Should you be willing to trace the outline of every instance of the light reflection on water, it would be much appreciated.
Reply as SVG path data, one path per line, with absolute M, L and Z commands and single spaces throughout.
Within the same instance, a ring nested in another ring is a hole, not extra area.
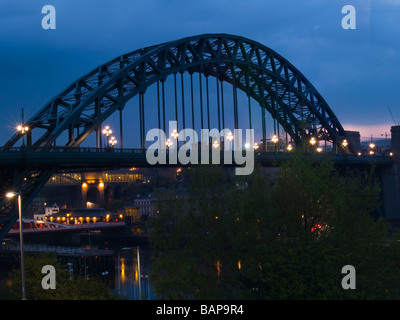
M 139 279 L 138 256 L 138 251 L 137 247 L 112 248 L 115 254 L 114 273 L 110 272 L 111 280 L 114 276 L 112 291 L 120 295 L 122 298 L 132 300 L 156 300 L 156 295 L 151 285 L 151 279 L 149 279 L 149 272 L 151 264 L 151 252 L 149 247 L 139 247 L 140 273 L 141 277 Z M 10 273 L 13 268 L 20 268 L 17 262 L 15 266 L 10 267 L 0 264 L 0 286 L 8 284 L 10 280 Z M 91 270 L 86 265 L 89 275 L 93 275 Z
M 151 253 L 149 248 L 141 247 L 138 249 L 135 247 L 129 247 L 127 248 L 121 248 L 117 253 L 116 261 L 115 284 L 114 291 L 123 297 L 132 300 L 143 300 L 155 300 L 155 294 L 151 287 L 151 282 L 149 278 L 150 262 Z M 140 261 L 140 269 L 138 265 L 138 257 Z

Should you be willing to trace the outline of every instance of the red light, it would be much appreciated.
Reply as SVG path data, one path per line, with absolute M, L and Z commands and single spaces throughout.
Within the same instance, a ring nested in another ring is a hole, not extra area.
M 317 228 L 320 229 L 322 229 L 322 225 L 320 224 L 315 224 L 315 226 L 311 228 L 311 232 L 313 232 L 317 230 Z

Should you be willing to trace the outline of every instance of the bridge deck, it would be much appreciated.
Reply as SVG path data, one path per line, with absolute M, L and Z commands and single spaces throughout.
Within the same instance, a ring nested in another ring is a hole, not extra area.
M 140 149 L 97 148 L 46 147 L 46 148 L 11 147 L 2 147 L 0 150 L 0 167 L 36 167 L 53 166 L 63 169 L 86 168 L 106 168 L 111 169 L 115 168 L 142 167 L 153 167 L 148 162 L 146 158 L 146 150 Z M 337 164 L 354 165 L 390 165 L 394 162 L 392 157 L 375 155 L 373 156 L 359 156 L 351 154 L 316 154 L 307 154 L 304 156 L 318 159 L 329 158 Z M 264 166 L 277 166 L 282 162 L 286 161 L 292 158 L 292 154 L 288 152 L 257 152 L 255 154 L 255 161 Z M 187 166 L 178 162 L 177 164 L 168 162 L 168 151 L 166 151 L 167 164 L 157 164 L 157 166 Z M 224 165 L 224 151 L 220 152 L 220 163 Z M 238 166 L 235 162 L 235 157 L 232 156 L 232 162 L 231 166 Z M 198 163 L 201 163 L 201 152 L 198 152 Z M 209 159 L 211 159 L 211 150 L 209 153 Z

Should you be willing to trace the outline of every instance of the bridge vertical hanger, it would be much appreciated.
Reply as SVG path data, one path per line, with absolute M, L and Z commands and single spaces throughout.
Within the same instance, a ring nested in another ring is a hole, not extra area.
M 123 107 L 119 107 L 121 108 L 118 108 L 119 112 L 119 118 L 120 134 L 120 147 L 122 150 L 123 146 L 123 117 L 122 110 L 123 112 Z
M 234 121 L 234 129 L 238 129 L 239 128 L 238 115 L 238 108 L 237 91 L 236 82 L 234 79 L 233 90 L 233 97 Z
M 174 73 L 174 93 L 175 111 L 175 119 L 177 126 L 176 128 L 179 133 L 178 118 L 178 105 L 177 88 L 177 80 L 176 73 Z
M 161 110 L 160 93 L 160 86 L 159 82 L 160 82 L 158 79 L 157 84 L 157 116 L 159 135 L 161 138 Z M 160 150 L 162 146 L 161 143 L 163 142 L 159 141 L 159 146 Z
M 199 72 L 199 87 L 200 93 L 199 91 L 200 99 L 200 104 L 201 122 L 201 129 L 204 129 L 203 114 L 203 98 L 202 81 L 202 74 L 203 73 Z
M 277 119 L 279 118 L 279 114 L 276 103 L 275 104 L 275 99 L 271 99 L 271 101 L 273 113 L 271 113 L 273 122 L 274 129 L 273 127 L 274 133 L 274 135 L 277 135 L 277 126 L 278 122 Z M 272 93 L 269 94 L 274 95 L 277 97 L 279 96 L 278 93 L 277 82 L 276 81 L 272 83 L 275 85 L 275 89 L 273 89 Z M 270 88 L 272 89 L 272 84 Z M 278 132 L 278 136 L 279 138 L 279 134 Z
M 165 79 L 163 79 L 161 80 L 162 90 L 162 103 L 163 121 L 163 129 L 165 133 L 166 131 L 166 108 L 165 91 Z
M 146 141 L 145 132 L 145 118 L 144 99 L 144 94 L 145 93 L 141 92 L 139 94 L 139 115 L 140 143 L 141 149 L 144 150 L 145 148 L 145 139 Z
M 184 85 L 184 72 L 181 72 L 181 90 L 182 108 L 182 123 L 183 131 L 186 127 L 185 122 L 185 102 Z M 186 139 L 185 132 L 185 131 L 184 132 L 184 139 Z
M 217 95 L 217 101 L 218 117 L 218 129 L 220 133 L 221 131 L 221 120 L 220 103 L 220 96 L 219 81 L 218 77 L 216 77 L 216 81 Z
M 251 108 L 251 97 L 252 96 L 248 95 L 248 103 L 249 119 L 249 129 L 252 129 L 252 123 Z
M 123 117 L 122 112 L 125 106 L 125 102 L 121 102 L 121 99 L 123 99 L 124 88 L 123 86 L 124 82 L 121 78 L 116 81 L 116 85 L 118 90 L 118 103 L 119 117 L 120 137 L 120 148 L 123 148 Z M 122 70 L 125 63 L 125 59 L 124 56 L 122 56 L 120 62 L 120 67 Z
M 208 129 L 212 129 L 210 127 L 210 109 L 209 92 L 209 86 L 208 75 L 206 75 L 206 97 L 207 113 L 207 117 Z
M 225 120 L 224 103 L 224 96 L 223 85 L 223 81 L 221 78 L 220 82 L 221 90 L 221 106 L 222 122 L 222 126 L 224 130 L 225 128 Z
M 158 124 L 158 128 L 161 129 L 161 114 L 160 116 L 161 111 L 160 94 L 160 90 L 159 81 L 157 81 L 157 114 Z
M 192 113 L 191 111 L 192 123 L 192 129 L 195 130 L 194 109 L 194 97 L 193 78 L 193 74 L 192 72 L 188 72 L 190 73 L 190 79 L 191 97 L 191 107 Z
M 278 119 L 276 120 L 277 124 L 277 136 L 279 140 L 280 138 L 279 139 L 280 136 L 280 131 L 279 127 L 280 125 Z M 279 149 L 279 143 L 278 145 L 278 151 Z
M 101 124 L 100 124 L 96 127 L 95 131 L 96 135 L 96 147 L 99 148 L 101 147 Z M 95 101 L 95 106 L 94 117 L 95 119 L 99 117 L 101 112 L 100 107 L 100 103 L 98 98 L 96 98 Z
M 261 105 L 261 112 L 262 132 L 262 137 L 263 151 L 265 152 L 267 151 L 266 136 L 266 119 L 265 108 L 266 110 L 265 101 L 264 90 L 261 85 L 261 83 L 258 83 L 258 88 Z
M 143 95 L 140 91 L 139 96 L 139 124 L 140 142 L 140 147 L 143 151 L 143 144 L 142 127 L 142 95 Z
M 248 98 L 248 102 L 249 120 L 249 129 L 252 129 L 252 124 L 251 107 L 251 103 L 250 86 L 250 75 L 249 68 L 246 68 L 246 76 L 245 80 L 246 88 L 246 93 Z

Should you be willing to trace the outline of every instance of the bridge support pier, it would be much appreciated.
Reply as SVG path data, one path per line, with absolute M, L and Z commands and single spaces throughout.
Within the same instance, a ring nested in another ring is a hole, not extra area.
M 99 207 L 103 207 L 105 203 L 104 193 L 105 189 L 105 184 L 103 180 L 98 172 L 89 172 L 91 173 L 86 173 L 82 175 L 81 195 L 82 207 L 92 208 Z
M 383 168 L 382 175 L 382 183 L 383 205 L 384 214 L 387 220 L 391 222 L 396 226 L 400 226 L 400 126 L 391 126 L 391 152 L 393 152 L 394 161 L 393 165 L 389 167 Z
M 400 161 L 400 125 L 396 126 L 392 126 L 391 129 L 391 150 L 394 154 L 394 155 L 398 162 Z
M 384 214 L 385 218 L 397 226 L 398 224 L 400 227 L 400 186 L 399 165 L 399 161 L 390 166 L 382 168 L 382 185 L 381 183 L 382 191 L 382 202 Z

